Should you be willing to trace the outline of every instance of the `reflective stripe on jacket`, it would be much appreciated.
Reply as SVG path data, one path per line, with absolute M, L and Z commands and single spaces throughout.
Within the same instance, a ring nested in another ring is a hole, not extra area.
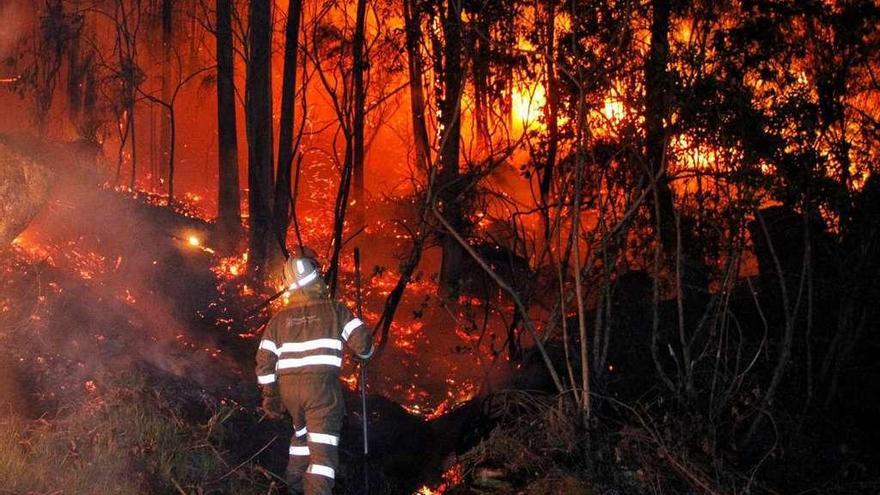
M 303 373 L 330 373 L 338 375 L 342 362 L 342 352 L 344 343 L 361 358 L 369 358 L 372 353 L 372 337 L 370 329 L 343 304 L 329 299 L 321 299 L 284 309 L 275 315 L 266 326 L 256 357 L 256 372 L 258 383 L 262 385 L 275 384 L 279 375 Z

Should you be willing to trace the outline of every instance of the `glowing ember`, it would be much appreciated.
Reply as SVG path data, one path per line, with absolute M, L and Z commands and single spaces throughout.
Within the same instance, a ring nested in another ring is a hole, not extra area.
M 238 278 L 241 275 L 245 273 L 246 264 L 247 264 L 248 253 L 244 251 L 243 255 L 220 258 L 218 264 L 213 267 L 212 270 L 221 280 L 230 280 Z
M 136 303 L 136 299 L 131 293 L 129 289 L 125 289 L 124 294 L 125 295 L 121 298 L 125 301 L 130 304 L 134 304 Z
M 349 375 L 341 375 L 340 378 L 347 388 L 352 391 L 358 390 L 359 384 L 358 385 L 359 376 L 358 372 L 356 371 Z
M 442 474 L 442 482 L 434 488 L 428 487 L 426 484 L 419 488 L 415 495 L 440 495 L 461 484 L 464 478 L 462 466 L 459 464 L 455 464 Z
M 97 387 L 94 381 L 93 380 L 89 380 L 84 383 L 84 388 L 87 393 L 92 394 L 96 392 L 97 391 Z

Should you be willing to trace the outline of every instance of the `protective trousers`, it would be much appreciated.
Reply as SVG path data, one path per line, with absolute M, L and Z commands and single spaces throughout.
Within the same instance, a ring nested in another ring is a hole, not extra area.
M 280 376 L 279 387 L 282 399 L 291 416 L 294 430 L 289 451 L 290 455 L 286 475 L 290 494 L 327 495 L 332 493 L 338 461 L 338 453 L 337 448 L 344 415 L 344 403 L 339 379 L 335 374 L 323 373 L 305 373 Z

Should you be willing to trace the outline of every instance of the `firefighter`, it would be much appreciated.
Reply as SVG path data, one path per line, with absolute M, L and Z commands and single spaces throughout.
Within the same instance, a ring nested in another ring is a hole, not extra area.
M 283 278 L 290 292 L 290 305 L 276 314 L 267 324 L 256 357 L 256 373 L 263 397 L 263 408 L 269 418 L 280 418 L 285 409 L 289 412 L 293 425 L 286 479 L 291 494 L 331 494 L 339 459 L 337 447 L 344 414 L 344 405 L 339 376 L 342 361 L 343 345 L 347 345 L 361 360 L 368 360 L 373 352 L 371 330 L 342 303 L 332 300 L 314 259 L 306 257 L 291 257 L 284 265 Z

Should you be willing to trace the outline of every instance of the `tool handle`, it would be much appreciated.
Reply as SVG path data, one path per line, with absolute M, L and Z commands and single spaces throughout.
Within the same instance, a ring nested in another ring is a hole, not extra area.
M 364 493 L 369 495 L 369 474 L 368 459 L 369 451 L 368 428 L 368 414 L 366 396 L 366 361 L 362 360 L 359 364 L 359 370 L 360 374 L 359 379 L 361 397 L 362 415 L 362 427 L 363 449 L 364 460 L 363 464 L 364 488 Z M 359 247 L 354 247 L 354 255 L 357 315 L 361 320 L 363 317 L 363 310 L 361 286 L 360 253 Z
M 366 362 L 360 362 L 360 382 L 361 400 L 363 419 L 362 417 L 363 437 L 363 452 L 366 457 L 369 453 L 368 426 L 366 395 Z

